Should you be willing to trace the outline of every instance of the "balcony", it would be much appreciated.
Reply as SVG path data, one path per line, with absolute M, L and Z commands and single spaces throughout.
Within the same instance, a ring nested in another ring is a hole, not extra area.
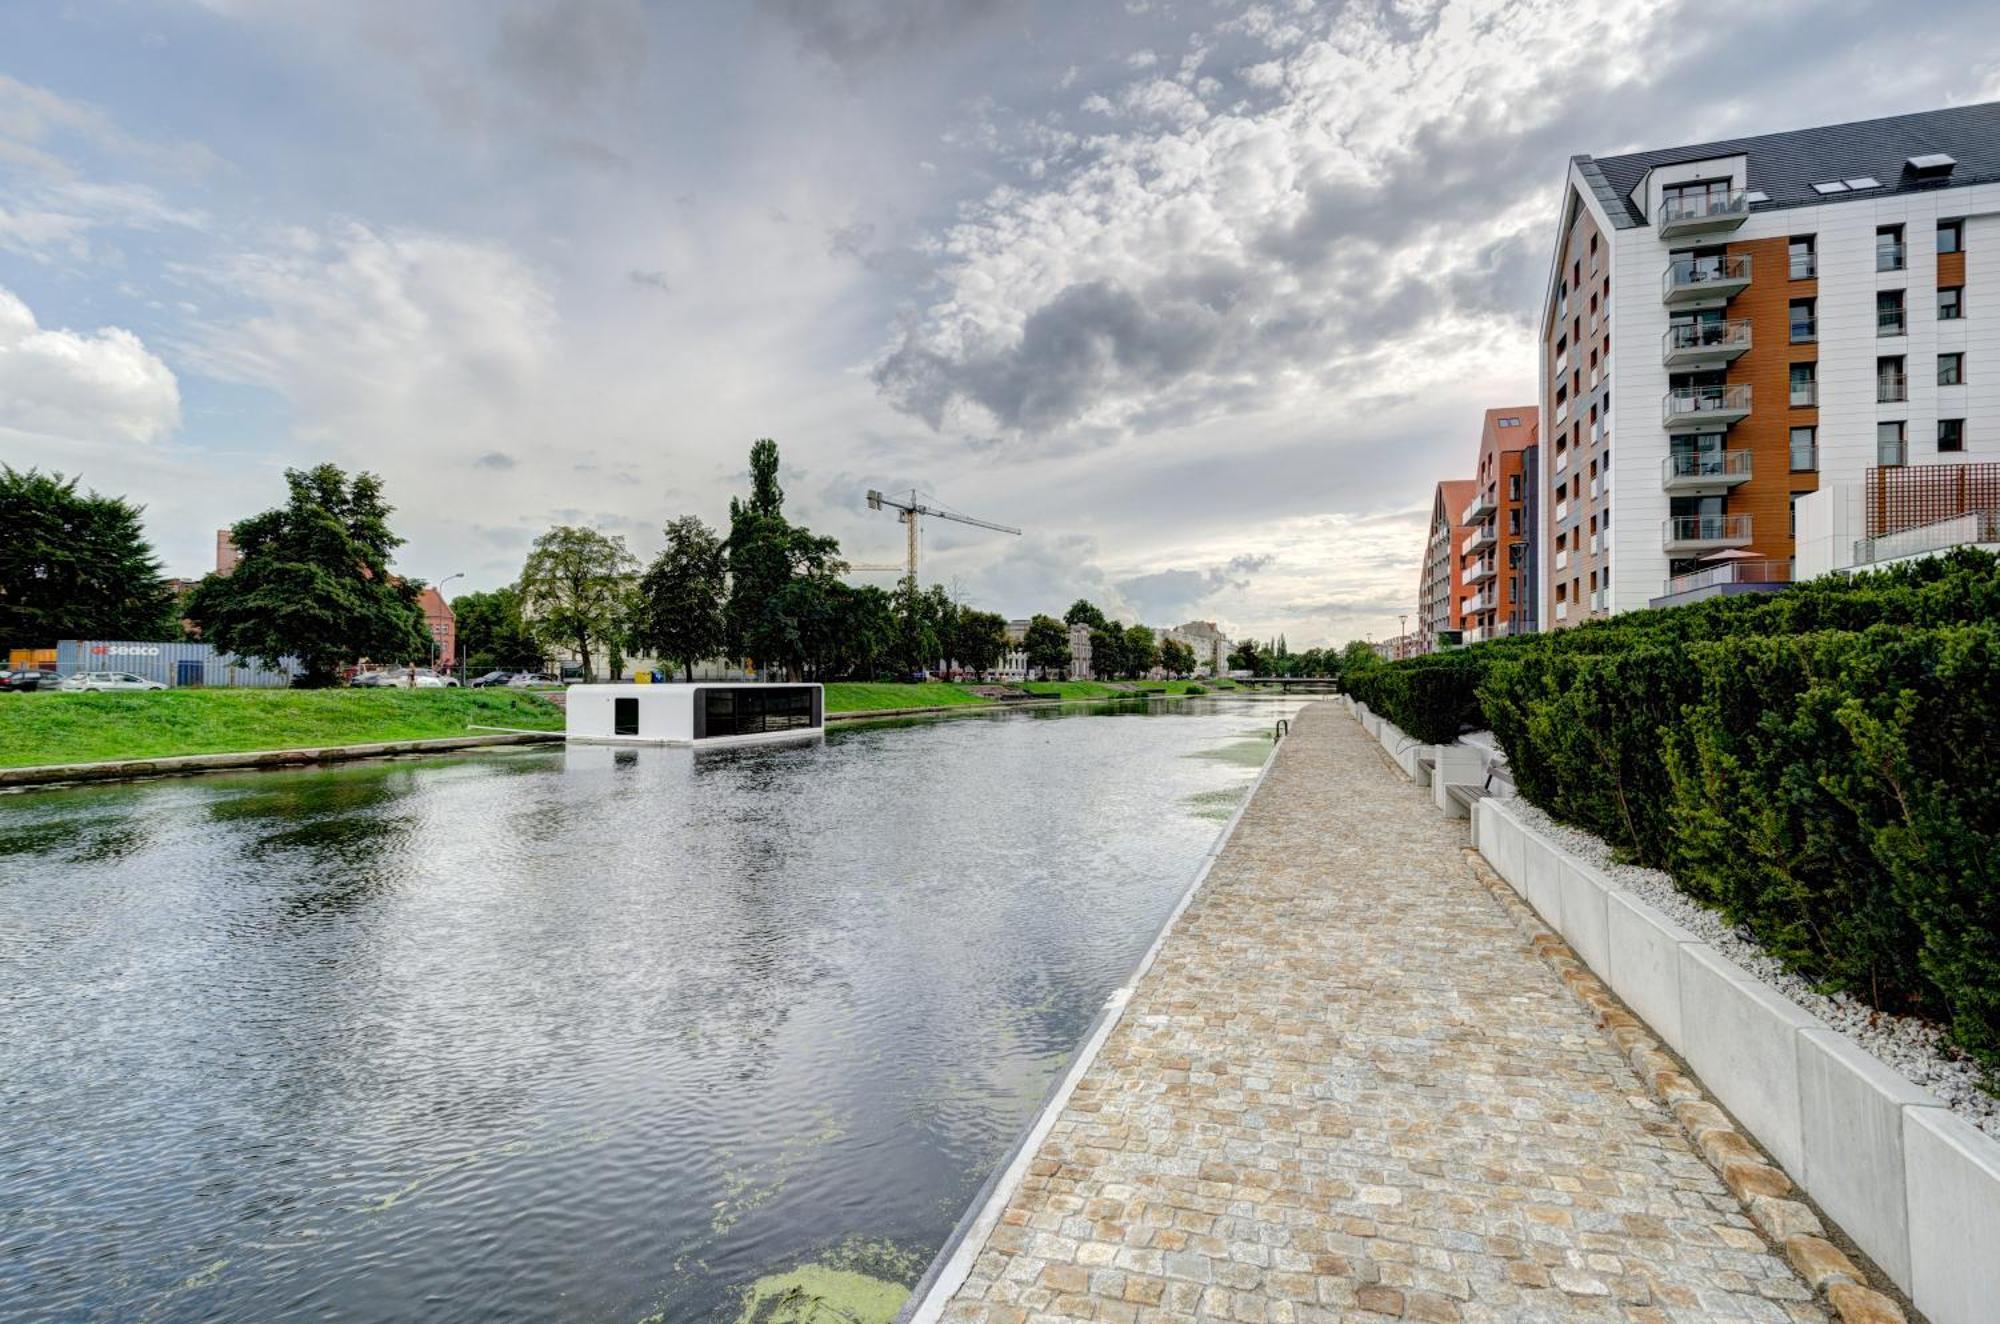
M 1710 192 L 1663 197 L 1655 228 L 1660 239 L 1669 240 L 1693 235 L 1728 232 L 1740 227 L 1748 217 L 1748 204 L 1746 191 L 1734 189 L 1723 192 Z
M 1694 452 L 1670 454 L 1663 461 L 1663 490 L 1670 493 L 1719 490 L 1738 485 L 1752 478 L 1752 452 L 1747 449 L 1716 452 Z
M 1670 390 L 1663 400 L 1663 424 L 1669 432 L 1695 431 L 1714 426 L 1729 426 L 1750 414 L 1752 393 L 1749 384 L 1730 384 L 1719 386 L 1684 387 Z
M 1901 308 L 1877 308 L 1877 338 L 1892 338 L 1901 337 L 1907 334 L 1907 323 L 1905 311 Z
M 1689 573 L 1670 577 L 1665 581 L 1662 595 L 1649 600 L 1649 607 L 1675 606 L 1719 596 L 1778 591 L 1790 585 L 1792 574 L 1791 561 L 1755 558 L 1720 562 Z
M 1468 614 L 1495 610 L 1497 606 L 1497 598 L 1493 587 L 1489 585 L 1478 593 L 1465 599 L 1463 609 Z
M 1459 523 L 1463 525 L 1475 524 L 1491 518 L 1497 508 L 1494 494 L 1490 492 L 1481 492 L 1474 497 L 1463 510 Z
M 1898 242 L 1878 242 L 1876 250 L 1876 269 L 1878 273 L 1901 271 L 1906 269 L 1906 244 Z
M 1570 553 L 1566 548 L 1555 552 L 1553 564 L 1554 570 L 1559 572 L 1567 569 L 1570 558 Z
M 1795 408 L 1816 408 L 1818 404 L 1816 380 L 1794 380 L 1789 385 L 1789 406 Z
M 1468 537 L 1463 545 L 1462 550 L 1466 555 L 1474 555 L 1494 546 L 1498 540 L 1492 523 L 1487 523 L 1476 526 L 1473 533 Z
M 1814 472 L 1818 469 L 1816 444 L 1795 444 L 1790 447 L 1789 463 L 1790 471 L 1795 473 Z
M 1726 300 L 1747 287 L 1751 279 L 1751 259 L 1746 253 L 1723 256 L 1675 259 L 1668 264 L 1663 277 L 1663 300 L 1666 305 L 1675 307 Z
M 1475 562 L 1467 567 L 1462 580 L 1468 586 L 1493 580 L 1497 575 L 1496 563 L 1490 557 Z
M 1662 338 L 1662 364 L 1670 370 L 1690 370 L 1719 367 L 1733 361 L 1752 347 L 1752 328 L 1749 319 L 1734 319 L 1720 322 L 1706 322 L 1671 326 Z
M 1663 526 L 1663 550 L 1670 555 L 1687 555 L 1745 547 L 1752 539 L 1752 520 L 1749 514 L 1731 515 L 1679 516 L 1666 520 Z
M 1908 384 L 1906 375 L 1901 373 L 1879 373 L 1877 381 L 1877 403 L 1899 403 L 1908 401 Z

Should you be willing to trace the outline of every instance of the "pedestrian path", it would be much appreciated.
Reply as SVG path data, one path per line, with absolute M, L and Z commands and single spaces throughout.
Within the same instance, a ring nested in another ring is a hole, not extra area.
M 1062 1112 L 944 1315 L 954 1321 L 1215 1319 L 1270 1324 L 1395 1317 L 1427 1321 L 1820 1321 L 1826 1318 L 1789 1266 L 1769 1248 L 1669 1114 L 1649 1097 L 1620 1052 L 1467 867 L 1463 823 L 1446 821 L 1332 702 L 1302 712 L 1230 842 Z

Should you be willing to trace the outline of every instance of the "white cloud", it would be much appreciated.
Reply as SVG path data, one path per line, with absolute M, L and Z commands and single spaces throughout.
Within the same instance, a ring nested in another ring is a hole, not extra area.
M 170 433 L 180 422 L 180 395 L 174 373 L 129 330 L 110 326 L 91 333 L 41 328 L 29 307 L 10 291 L 0 286 L 0 430 L 74 441 L 152 442 Z
M 210 323 L 196 332 L 189 345 L 189 361 L 222 380 L 265 386 L 282 392 L 298 413 L 302 438 L 361 446 L 399 440 L 432 445 L 491 437 L 533 396 L 547 363 L 557 313 L 548 284 L 538 272 L 503 246 L 424 232 L 382 231 L 351 222 L 328 234 L 294 230 L 269 251 L 238 256 L 189 274 L 255 310 L 232 320 Z

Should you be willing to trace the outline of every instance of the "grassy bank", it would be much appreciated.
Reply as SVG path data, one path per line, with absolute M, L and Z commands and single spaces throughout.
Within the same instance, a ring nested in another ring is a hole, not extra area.
M 20 767 L 464 736 L 471 725 L 560 730 L 563 714 L 551 704 L 523 693 L 495 690 L 186 690 L 145 693 L 37 693 L 0 695 L 0 767 Z
M 825 706 L 828 713 L 893 710 L 905 708 L 978 705 L 994 702 L 972 692 L 969 688 L 952 683 L 833 682 L 825 685 Z

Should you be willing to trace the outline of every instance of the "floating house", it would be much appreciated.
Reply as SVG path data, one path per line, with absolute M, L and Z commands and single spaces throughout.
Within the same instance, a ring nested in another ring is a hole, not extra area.
M 824 729 L 824 696 L 820 684 L 698 682 L 665 684 L 624 683 L 571 686 L 566 695 L 566 738 L 571 741 L 617 744 L 705 745 L 819 737 Z

